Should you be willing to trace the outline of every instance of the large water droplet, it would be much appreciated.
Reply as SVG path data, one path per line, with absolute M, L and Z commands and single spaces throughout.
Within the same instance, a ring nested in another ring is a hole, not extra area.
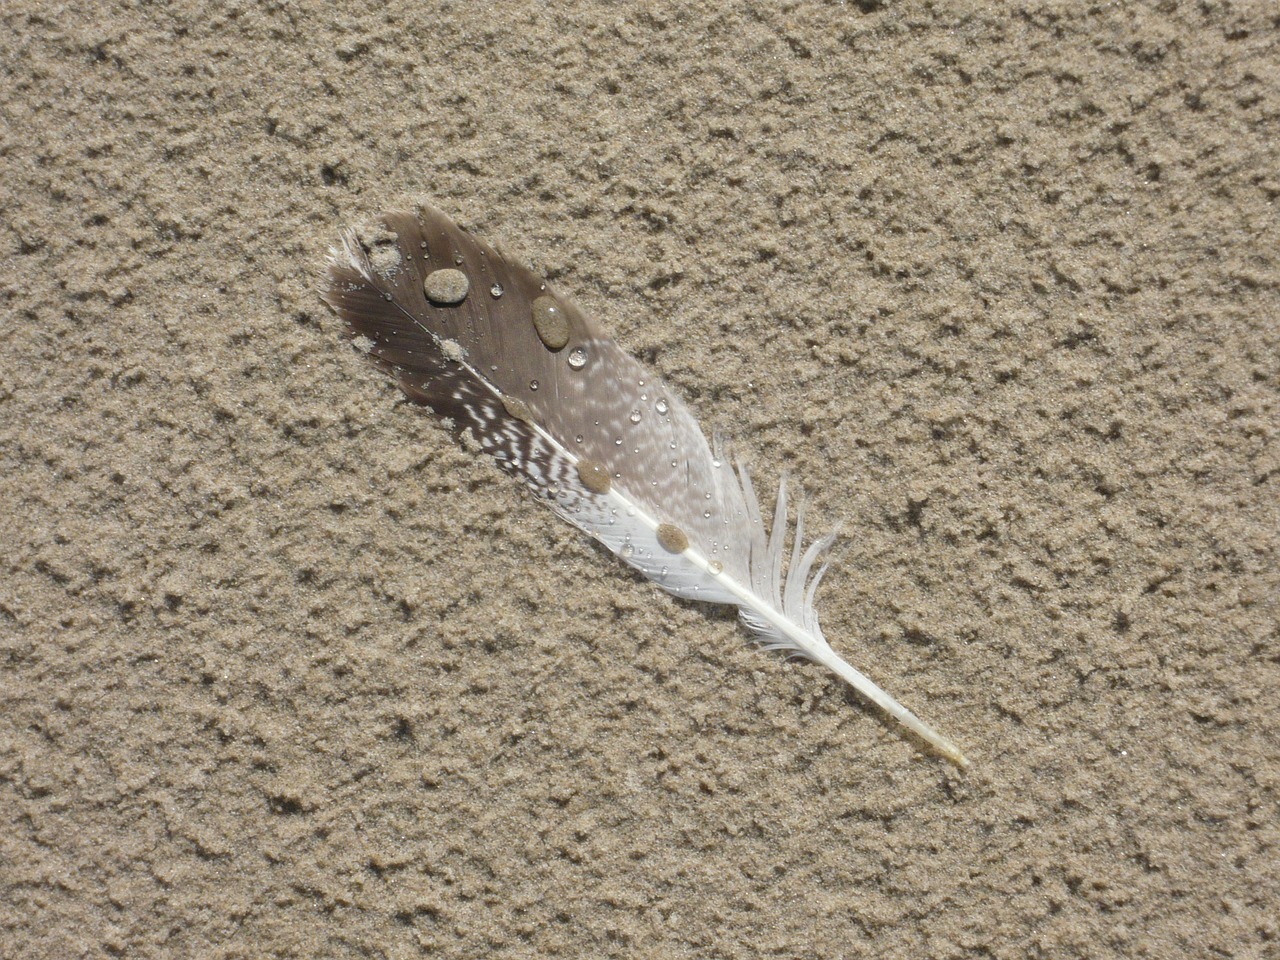
M 594 461 L 582 460 L 576 465 L 579 479 L 585 489 L 593 493 L 601 495 L 608 493 L 611 487 L 611 481 L 606 467 Z
M 684 552 L 689 547 L 689 541 L 686 533 L 679 527 L 669 523 L 659 523 L 656 532 L 656 537 L 660 546 L 669 553 L 676 554 Z
M 655 408 L 659 415 L 666 415 L 670 407 L 665 399 L 659 399 L 655 404 Z
M 549 350 L 558 351 L 567 345 L 570 335 L 570 327 L 569 322 L 558 302 L 552 296 L 544 295 L 536 298 L 531 305 L 532 320 L 537 334 L 541 341 Z
M 466 297 L 469 287 L 468 277 L 462 272 L 455 269 L 441 269 L 429 273 L 424 281 L 424 291 L 428 299 L 434 304 L 447 306 L 461 303 Z
M 496 299 L 501 297 L 504 292 L 503 286 L 499 283 L 494 283 L 490 289 L 491 296 Z
M 568 355 L 567 362 L 571 369 L 580 370 L 586 365 L 588 357 L 587 352 L 583 347 L 575 347 Z

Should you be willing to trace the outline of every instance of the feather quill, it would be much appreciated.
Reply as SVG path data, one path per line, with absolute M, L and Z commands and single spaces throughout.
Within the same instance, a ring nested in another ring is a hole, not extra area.
M 746 466 L 730 460 L 719 436 L 710 442 L 680 398 L 624 351 L 567 297 L 426 206 L 413 213 L 387 214 L 373 236 L 346 231 L 330 255 L 325 298 L 374 362 L 415 403 L 430 408 L 528 486 L 535 497 L 665 590 L 681 598 L 737 606 L 742 623 L 761 647 L 820 663 L 956 765 L 969 764 L 957 746 L 923 722 L 837 654 L 823 637 L 814 602 L 832 535 L 805 546 L 803 501 L 788 537 L 788 490 L 783 477 L 768 530 Z

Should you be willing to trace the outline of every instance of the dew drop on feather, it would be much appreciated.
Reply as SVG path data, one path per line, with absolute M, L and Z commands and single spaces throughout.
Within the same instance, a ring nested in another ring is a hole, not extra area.
M 568 356 L 567 362 L 570 367 L 575 370 L 580 370 L 586 365 L 587 359 L 587 351 L 581 347 L 575 347 Z
M 683 553 L 689 546 L 688 538 L 684 531 L 679 527 L 669 523 L 661 523 L 657 528 L 656 534 L 659 545 L 668 552 L 674 554 Z
M 424 282 L 424 292 L 431 302 L 438 305 L 457 305 L 465 299 L 469 288 L 469 282 L 465 274 L 458 270 L 445 268 L 428 274 Z
M 722 563 L 717 560 L 711 560 L 708 565 L 708 572 L 715 576 L 717 576 L 722 573 L 724 568 Z
M 580 460 L 576 465 L 579 480 L 583 487 L 592 493 L 601 495 L 609 493 L 611 487 L 611 481 L 607 468 L 598 462 L 587 460 Z
M 632 424 L 637 424 L 641 422 L 642 417 L 641 412 L 637 409 L 633 409 L 629 415 L 629 419 Z
M 491 296 L 496 299 L 500 298 L 504 292 L 503 286 L 499 283 L 494 283 L 490 289 Z
M 554 298 L 548 295 L 536 297 L 531 306 L 532 321 L 539 339 L 547 349 L 557 352 L 566 346 L 570 336 L 569 322 L 562 308 Z
M 659 415 L 665 415 L 669 409 L 669 405 L 665 399 L 659 399 L 654 406 Z
M 504 395 L 502 398 L 503 405 L 509 415 L 515 419 L 531 424 L 535 422 L 531 408 L 523 401 L 517 398 Z

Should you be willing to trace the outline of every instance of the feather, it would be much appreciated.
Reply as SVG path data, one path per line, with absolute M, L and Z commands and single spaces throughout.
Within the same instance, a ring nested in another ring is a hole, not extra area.
M 956 765 L 968 765 L 958 746 L 929 727 L 837 654 L 823 636 L 814 604 L 831 535 L 805 546 L 803 502 L 788 537 L 788 488 L 783 477 L 768 530 L 746 466 L 731 460 L 719 436 L 709 442 L 681 398 L 626 353 L 568 298 L 464 231 L 438 210 L 423 207 L 415 213 L 386 215 L 376 236 L 344 232 L 341 247 L 331 251 L 325 300 L 346 324 L 347 332 L 414 403 L 430 408 L 528 486 L 536 498 L 665 590 L 681 598 L 736 606 L 742 622 L 759 646 L 822 664 Z

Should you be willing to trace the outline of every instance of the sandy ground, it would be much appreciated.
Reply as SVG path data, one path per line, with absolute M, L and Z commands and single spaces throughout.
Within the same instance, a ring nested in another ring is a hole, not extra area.
M 31 958 L 108 957 L 1278 957 L 1280 738 L 1276 733 L 1280 315 L 1280 24 L 1271 3 L 979 3 L 535 4 L 125 3 L 79 7 L 14 1 L 0 15 L 0 955 Z M 833 645 L 966 748 L 976 765 L 962 775 L 886 725 L 820 670 L 755 653 L 727 614 L 671 600 L 635 577 L 408 405 L 345 342 L 317 295 L 326 251 L 342 225 L 427 199 L 552 277 L 743 449 L 767 490 L 786 467 L 812 491 L 811 520 L 848 538 L 820 602 Z

